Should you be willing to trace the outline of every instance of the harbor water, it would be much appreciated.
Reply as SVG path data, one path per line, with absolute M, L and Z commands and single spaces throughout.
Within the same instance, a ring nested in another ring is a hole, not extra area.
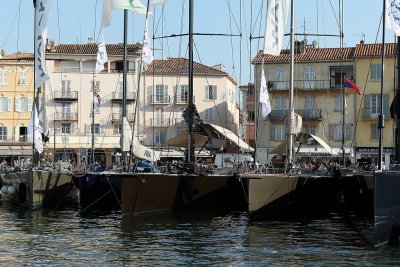
M 194 213 L 176 217 L 166 214 L 151 214 L 129 217 L 122 216 L 119 212 L 79 214 L 79 210 L 74 208 L 55 211 L 48 210 L 28 211 L 3 202 L 0 206 L 0 266 L 158 266 L 196 265 L 209 266 L 310 266 L 391 266 L 400 264 L 400 246 L 384 246 L 375 250 L 367 244 L 345 218 L 337 214 L 333 214 L 320 218 L 291 221 L 272 221 L 250 222 L 246 213 L 238 213 L 223 215 L 215 215 Z

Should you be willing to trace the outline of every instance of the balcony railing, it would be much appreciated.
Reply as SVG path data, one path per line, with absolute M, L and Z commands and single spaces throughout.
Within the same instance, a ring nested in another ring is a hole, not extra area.
M 122 119 L 122 113 L 112 113 L 112 121 L 121 121 Z M 128 113 L 127 116 L 128 121 L 133 121 L 134 119 L 134 113 Z
M 123 93 L 121 92 L 113 92 L 112 95 L 112 100 L 115 101 L 122 101 L 123 97 Z M 127 92 L 126 99 L 128 101 L 135 101 L 135 93 L 133 92 Z
M 70 121 L 74 121 L 78 120 L 78 113 L 72 112 L 58 112 L 54 113 L 54 120 Z
M 170 96 L 168 95 L 151 95 L 151 104 L 170 104 L 171 100 Z
M 299 114 L 303 119 L 314 120 L 321 120 L 322 118 L 321 113 L 321 109 L 307 109 L 303 110 L 295 110 L 295 112 Z
M 58 90 L 53 92 L 53 98 L 56 100 L 78 100 L 78 91 L 68 91 Z
M 169 119 L 153 118 L 149 120 L 148 121 L 147 126 L 152 127 L 169 127 L 170 125 L 170 121 Z
M 315 90 L 340 89 L 339 85 L 337 85 L 330 80 L 295 80 L 294 83 L 294 89 L 297 90 L 310 91 Z M 273 86 L 270 90 L 276 91 L 285 90 L 289 90 L 289 85 L 290 87 L 289 81 L 273 81 Z
M 286 110 L 272 110 L 270 114 L 269 113 L 269 118 L 272 120 L 283 120 L 287 117 L 288 111 Z

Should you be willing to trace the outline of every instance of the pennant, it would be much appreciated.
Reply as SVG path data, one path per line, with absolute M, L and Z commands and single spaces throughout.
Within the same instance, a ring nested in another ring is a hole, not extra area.
M 38 114 L 36 106 L 36 104 L 34 103 L 31 114 L 31 117 L 28 129 L 28 140 L 34 144 L 34 147 L 38 152 L 40 155 L 43 151 L 42 130 L 42 128 L 40 127 Z
M 279 55 L 283 45 L 283 41 L 284 33 L 290 5 L 290 0 L 268 0 L 268 4 L 266 24 L 265 30 L 264 43 L 264 53 L 277 56 Z
M 103 5 L 102 18 L 101 27 L 103 28 L 107 27 L 111 24 L 112 18 L 112 10 L 117 9 L 126 9 L 136 14 L 142 15 L 146 15 L 147 11 L 147 7 L 142 4 L 139 0 L 103 0 Z
M 386 23 L 385 27 L 390 30 L 394 31 L 394 32 L 396 36 L 400 36 L 400 4 L 398 0 L 385 0 L 386 2 L 385 19 Z
M 268 89 L 265 76 L 264 69 L 264 60 L 262 61 L 261 70 L 261 82 L 259 102 L 262 104 L 262 113 L 264 118 L 266 118 L 271 111 L 271 106 L 269 98 Z
M 108 60 L 107 52 L 106 51 L 106 47 L 102 30 L 100 30 L 100 31 L 97 44 L 98 44 L 97 56 L 96 67 L 96 73 L 98 73 L 104 70 L 104 65 Z
M 149 39 L 148 32 L 148 27 L 147 18 L 145 24 L 145 29 L 143 45 L 142 52 L 142 61 L 147 64 L 151 64 L 154 58 L 152 52 Z
M 347 88 L 351 88 L 357 91 L 357 92 L 360 96 L 362 93 L 359 87 L 354 83 L 345 77 L 344 80 L 344 87 Z
M 40 88 L 41 85 L 49 79 L 47 72 L 45 58 L 45 49 L 47 37 L 48 15 L 50 10 L 51 0 L 40 0 L 36 1 L 35 8 L 35 38 L 34 42 L 35 70 L 35 89 Z

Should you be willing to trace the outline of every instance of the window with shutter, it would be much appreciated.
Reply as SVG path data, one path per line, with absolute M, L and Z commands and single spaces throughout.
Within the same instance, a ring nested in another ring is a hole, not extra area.
M 22 70 L 21 68 L 20 73 L 19 84 L 22 85 L 26 85 L 28 82 L 28 70 Z
M 7 112 L 8 110 L 8 97 L 0 97 L 0 112 Z
M 6 141 L 7 139 L 7 131 L 8 133 L 7 129 L 8 130 L 6 126 L 0 126 L 0 140 L 2 141 Z
M 3 69 L 0 69 L 0 84 L 7 84 L 8 82 L 8 71 Z
M 379 138 L 379 134 L 378 123 L 374 123 L 370 125 L 371 133 L 371 140 L 378 140 Z

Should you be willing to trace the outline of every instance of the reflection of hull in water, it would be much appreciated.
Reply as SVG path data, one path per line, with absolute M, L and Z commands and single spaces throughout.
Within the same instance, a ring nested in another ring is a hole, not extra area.
M 400 171 L 383 171 L 346 178 L 350 181 L 346 184 L 345 198 L 347 203 L 346 207 L 352 216 L 351 219 L 364 238 L 371 244 L 376 247 L 390 243 L 398 243 L 400 234 L 400 196 L 399 192 L 400 186 Z
M 76 201 L 77 196 L 75 187 L 71 175 L 62 172 L 41 170 L 34 170 L 30 171 L 10 173 L 2 175 L 3 184 L 3 188 L 7 187 L 7 192 L 3 192 L 4 199 L 19 205 L 31 208 L 50 207 L 56 207 L 67 202 Z
M 248 194 L 249 202 L 248 211 L 252 219 L 270 218 L 274 216 L 290 216 L 305 215 L 309 214 L 314 215 L 324 212 L 328 212 L 337 207 L 340 196 L 340 180 L 330 175 L 324 176 L 276 174 L 244 174 L 239 176 L 244 180 L 248 180 Z

